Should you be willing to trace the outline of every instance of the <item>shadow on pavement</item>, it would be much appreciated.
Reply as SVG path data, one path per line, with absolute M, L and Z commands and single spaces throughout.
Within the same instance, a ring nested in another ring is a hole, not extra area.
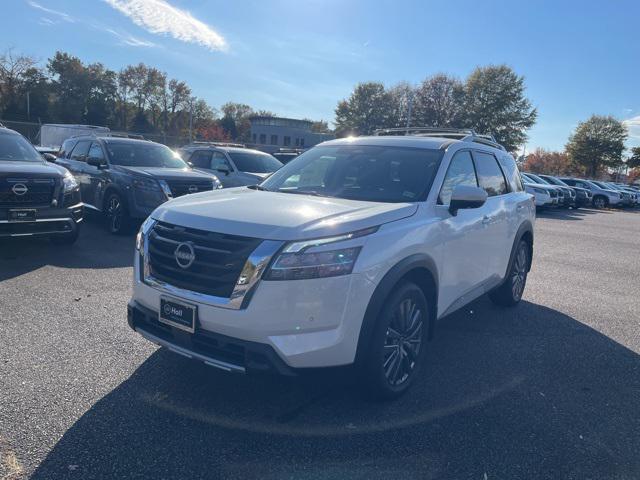
M 155 351 L 129 378 L 95 404 L 63 436 L 35 472 L 33 479 L 70 478 L 251 478 L 269 479 L 420 478 L 574 478 L 640 478 L 640 358 L 633 352 L 574 319 L 555 310 L 527 302 L 514 309 L 496 309 L 484 298 L 441 322 L 429 354 L 427 369 L 408 395 L 390 404 L 363 401 L 345 372 L 326 371 L 298 379 L 228 375 L 162 350 Z
M 588 216 L 595 214 L 609 214 L 612 212 L 602 209 L 598 210 L 598 209 L 583 208 L 577 209 L 564 209 L 549 208 L 545 209 L 537 210 L 537 216 L 541 218 L 546 218 L 558 220 L 581 220 Z
M 19 237 L 4 239 L 0 239 L 0 281 L 18 276 L 48 265 L 66 268 L 100 269 L 131 266 L 132 262 L 135 243 L 135 233 L 125 236 L 117 236 L 109 234 L 102 224 L 99 218 L 90 215 L 82 222 L 80 236 L 74 245 L 54 245 L 46 238 Z

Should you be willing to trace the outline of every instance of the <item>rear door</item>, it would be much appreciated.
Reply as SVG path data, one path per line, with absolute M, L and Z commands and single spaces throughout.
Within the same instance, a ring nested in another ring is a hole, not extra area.
M 101 197 L 105 184 L 108 180 L 108 170 L 100 169 L 85 162 L 84 167 L 85 174 L 87 177 L 88 181 L 82 193 L 83 197 L 83 201 L 89 203 L 97 208 L 101 208 Z M 102 164 L 107 164 L 107 160 L 102 147 L 99 142 L 93 141 L 87 155 L 88 158 L 92 157 L 101 160 Z
M 66 166 L 74 175 L 80 186 L 83 202 L 90 186 L 90 179 L 85 168 L 89 149 L 91 145 L 91 140 L 79 140 L 75 146 L 66 162 Z
M 516 199 L 511 197 L 504 174 L 495 156 L 491 153 L 475 150 L 473 154 L 479 185 L 487 192 L 488 198 L 485 204 L 482 220 L 485 230 L 485 239 L 489 245 L 486 250 L 487 259 L 488 277 L 493 282 L 497 283 L 505 274 L 510 255 L 513 239 L 511 232 L 517 215 L 517 204 Z

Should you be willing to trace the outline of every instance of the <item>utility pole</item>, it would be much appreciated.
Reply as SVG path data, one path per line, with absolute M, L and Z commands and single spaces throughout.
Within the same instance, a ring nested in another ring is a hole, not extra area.
M 26 93 L 27 112 L 27 120 L 30 120 L 30 93 L 28 90 Z
M 192 131 L 193 127 L 193 98 L 194 97 L 190 98 L 190 108 L 189 127 L 189 143 L 192 143 L 193 141 Z

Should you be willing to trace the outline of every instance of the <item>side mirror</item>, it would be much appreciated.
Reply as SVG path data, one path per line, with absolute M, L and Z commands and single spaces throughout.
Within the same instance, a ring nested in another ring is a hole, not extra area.
M 488 197 L 485 190 L 477 187 L 462 185 L 457 185 L 454 189 L 450 201 L 449 211 L 453 217 L 457 215 L 458 210 L 463 209 L 469 209 L 478 208 L 484 205 Z
M 96 157 L 88 157 L 86 163 L 87 161 L 87 164 L 95 167 L 99 169 L 104 169 L 108 166 L 104 162 L 104 160 Z
M 188 161 L 186 162 L 189 167 L 194 168 L 194 164 L 192 162 Z
M 225 175 L 229 175 L 230 171 L 228 167 L 224 165 L 222 165 L 218 167 L 217 166 L 216 171 Z
M 51 163 L 55 163 L 57 158 L 56 155 L 55 155 L 51 153 L 43 153 L 42 156 L 46 161 Z

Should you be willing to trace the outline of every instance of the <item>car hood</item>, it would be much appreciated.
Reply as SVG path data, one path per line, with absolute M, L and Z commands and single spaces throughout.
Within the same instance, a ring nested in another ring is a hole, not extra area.
M 117 166 L 118 169 L 125 172 L 148 177 L 165 180 L 172 180 L 211 179 L 212 176 L 207 174 L 188 169 L 153 167 L 141 167 Z
M 158 220 L 187 227 L 236 235 L 275 240 L 301 240 L 341 234 L 383 224 L 413 215 L 417 209 L 417 205 L 413 203 L 386 203 L 370 202 L 254 190 L 244 187 L 239 187 L 183 196 L 163 204 L 152 213 L 152 217 Z
M 0 177 L 11 177 L 22 176 L 22 175 L 30 177 L 61 177 L 65 175 L 67 171 L 64 167 L 51 163 L 40 162 L 8 161 L 0 161 Z

